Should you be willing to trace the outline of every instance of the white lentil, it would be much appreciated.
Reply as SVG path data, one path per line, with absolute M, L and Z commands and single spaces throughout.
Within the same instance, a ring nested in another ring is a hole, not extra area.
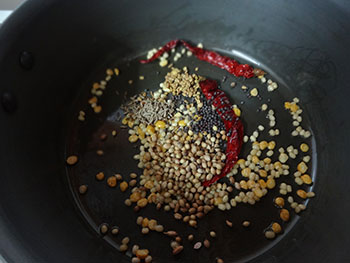
M 307 195 L 307 197 L 311 198 L 315 196 L 315 193 L 313 192 L 308 192 Z
M 288 155 L 284 153 L 281 153 L 279 156 L 279 160 L 281 163 L 285 163 L 288 159 Z
M 307 207 L 303 204 L 299 204 L 298 206 L 301 210 L 305 210 L 306 208 Z
M 295 181 L 298 185 L 302 185 L 303 183 L 302 179 L 300 177 L 296 177 L 295 180 Z
M 259 131 L 263 131 L 264 130 L 264 126 L 263 125 L 259 125 L 258 128 Z
M 298 171 L 297 170 L 294 174 L 295 177 L 300 177 L 301 175 L 302 174 Z
M 308 156 L 304 156 L 303 159 L 304 162 L 307 163 L 310 161 L 311 157 L 307 155 Z
M 218 207 L 218 209 L 224 211 L 226 208 L 225 204 L 219 204 Z
M 132 248 L 132 253 L 135 255 L 137 251 L 138 249 L 139 251 L 139 246 L 135 244 Z
M 261 149 L 258 147 L 260 146 L 256 144 L 252 146 L 253 149 L 257 150 Z
M 249 221 L 245 221 L 241 224 L 245 227 L 249 227 L 250 226 L 250 222 Z
M 256 141 L 256 137 L 252 135 L 251 137 L 250 135 L 250 140 L 251 142 L 255 142 Z
M 125 252 L 128 248 L 128 246 L 126 244 L 122 244 L 122 246 L 121 244 L 119 248 L 121 252 Z
M 255 88 L 250 91 L 250 95 L 254 97 L 258 95 L 258 90 Z
M 290 158 L 295 159 L 296 157 L 296 155 L 292 152 L 290 152 L 289 155 Z
M 141 225 L 143 220 L 143 218 L 144 217 L 140 216 L 136 218 L 138 219 L 136 221 L 137 225 Z
M 306 131 L 304 135 L 305 138 L 309 138 L 311 136 L 311 132 L 310 131 Z
M 130 240 L 130 238 L 128 237 L 124 237 L 121 242 L 123 243 L 121 244 L 128 244 Z
M 272 92 L 274 89 L 272 85 L 268 85 L 267 88 L 268 92 Z
M 162 60 L 160 60 L 159 64 L 162 68 L 163 67 L 167 66 L 168 62 L 168 60 L 164 59 Z
M 152 261 L 152 256 L 148 255 L 145 259 L 145 263 L 151 263 Z
M 273 155 L 273 151 L 271 150 L 270 150 L 265 154 L 269 157 L 271 157 Z
M 143 227 L 141 231 L 142 233 L 143 234 L 148 234 L 149 232 L 149 228 L 145 227 L 144 228 Z
M 297 121 L 293 121 L 292 125 L 293 123 L 293 127 L 294 125 L 295 127 L 299 126 L 299 122 Z
M 196 249 L 197 250 L 201 248 L 202 244 L 201 242 L 197 242 L 196 244 L 195 242 L 194 249 Z
M 236 207 L 237 204 L 235 199 L 233 197 L 230 201 L 230 203 L 232 207 Z
M 265 237 L 268 239 L 272 239 L 275 238 L 275 233 L 272 231 L 266 231 L 265 233 Z
M 159 232 L 163 232 L 164 231 L 164 227 L 161 225 L 156 225 L 155 227 L 155 231 Z
M 289 174 L 289 170 L 283 170 L 283 175 L 288 175 Z
M 285 195 L 287 194 L 287 191 L 284 189 L 280 189 L 279 193 L 280 191 L 280 194 Z

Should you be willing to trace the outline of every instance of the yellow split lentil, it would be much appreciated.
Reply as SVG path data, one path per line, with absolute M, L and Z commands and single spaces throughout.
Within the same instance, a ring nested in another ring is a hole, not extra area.
M 281 233 L 282 229 L 281 225 L 279 223 L 275 222 L 274 222 L 271 227 L 271 229 L 272 229 L 274 233 L 278 234 Z
M 298 171 L 303 174 L 304 173 L 306 172 L 308 168 L 305 162 L 300 162 L 297 166 Z
M 302 198 L 305 199 L 307 198 L 307 194 L 304 190 L 300 189 L 298 190 L 297 191 L 297 195 Z
M 312 184 L 312 178 L 307 174 L 305 174 L 301 176 L 301 178 L 304 183 L 309 185 Z
M 282 197 L 279 197 L 275 198 L 275 204 L 279 207 L 283 207 L 285 203 L 284 199 Z
M 302 143 L 300 146 L 300 150 L 303 152 L 307 152 L 309 150 L 309 146 L 305 143 Z

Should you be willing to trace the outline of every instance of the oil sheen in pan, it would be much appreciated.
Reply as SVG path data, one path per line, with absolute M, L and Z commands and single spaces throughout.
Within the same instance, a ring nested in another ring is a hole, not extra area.
M 300 217 L 291 210 L 291 221 L 283 224 L 279 218 L 279 210 L 273 205 L 273 199 L 279 195 L 279 183 L 284 182 L 293 186 L 292 196 L 297 199 L 295 195 L 296 187 L 293 174 L 296 170 L 297 160 L 300 161 L 300 157 L 289 161 L 290 174 L 279 179 L 275 188 L 253 206 L 241 203 L 236 207 L 224 212 L 216 209 L 200 220 L 198 229 L 194 229 L 174 219 L 170 212 L 157 211 L 153 205 L 148 206 L 136 214 L 131 207 L 125 206 L 124 201 L 128 196 L 127 192 L 123 193 L 118 188 L 109 188 L 105 180 L 101 182 L 95 179 L 96 173 L 104 171 L 106 178 L 118 172 L 128 179 L 131 172 L 141 173 L 133 156 L 138 150 L 128 142 L 128 129 L 120 129 L 120 106 L 128 98 L 146 89 L 157 90 L 169 68 L 160 68 L 157 62 L 145 65 L 138 64 L 139 57 L 124 63 L 116 63 L 109 61 L 99 66 L 82 87 L 82 93 L 74 111 L 85 110 L 87 115 L 85 122 L 79 122 L 76 118 L 72 120 L 70 131 L 67 135 L 67 153 L 76 152 L 79 156 L 79 164 L 73 169 L 69 169 L 68 177 L 77 205 L 89 224 L 99 233 L 99 226 L 105 222 L 109 227 L 118 226 L 120 230 L 118 236 L 114 236 L 109 233 L 102 238 L 119 250 L 120 240 L 126 236 L 130 237 L 131 244 L 137 244 L 148 249 L 156 262 L 177 262 L 179 256 L 182 261 L 205 262 L 214 262 L 216 257 L 221 257 L 227 262 L 236 262 L 247 261 L 260 255 L 279 242 L 293 227 Z M 269 73 L 266 77 L 278 82 L 279 88 L 273 92 L 267 92 L 266 86 L 257 79 L 244 80 L 230 75 L 224 71 L 192 57 L 183 57 L 174 65 L 179 68 L 187 66 L 190 71 L 219 81 L 221 87 L 229 96 L 233 104 L 237 104 L 241 109 L 246 134 L 251 134 L 262 123 L 266 130 L 259 136 L 259 140 L 275 140 L 277 144 L 273 159 L 278 160 L 277 152 L 280 146 L 286 147 L 292 144 L 297 149 L 302 142 L 307 141 L 312 152 L 312 166 L 308 168 L 315 182 L 316 148 L 314 137 L 308 140 L 298 137 L 291 137 L 292 125 L 292 117 L 283 107 L 284 101 L 290 101 L 296 96 L 293 91 L 283 80 L 283 76 L 278 76 L 267 66 L 236 50 L 233 53 L 238 60 L 261 68 Z M 193 244 L 185 241 L 183 252 L 176 258 L 171 254 L 170 239 L 158 233 L 142 235 L 140 227 L 135 224 L 138 215 L 156 219 L 168 229 L 175 229 L 183 239 L 190 234 L 194 234 L 195 240 L 202 241 L 209 236 L 209 231 L 215 231 L 217 236 L 209 249 L 193 250 Z M 105 68 L 117 66 L 120 70 L 120 75 L 110 81 L 100 101 L 103 109 L 101 114 L 94 114 L 87 104 L 91 83 L 104 78 Z M 274 137 L 268 136 L 268 121 L 266 117 L 267 112 L 257 111 L 263 103 L 267 103 L 275 112 L 277 120 L 275 128 L 279 128 L 281 135 Z M 262 232 L 274 221 L 280 222 L 284 231 L 273 240 L 267 240 Z M 239 88 L 243 84 L 251 88 L 258 88 L 262 99 L 250 98 Z M 302 123 L 304 128 L 311 131 L 311 124 L 304 109 Z M 88 192 L 80 196 L 77 190 L 81 184 L 88 184 Z M 250 148 L 249 143 L 244 145 L 241 156 L 248 156 Z M 233 228 L 228 228 L 225 222 L 226 218 L 233 222 Z M 241 227 L 244 220 L 252 222 L 248 228 Z M 99 137 L 102 132 L 109 136 L 102 142 Z M 96 150 L 104 150 L 104 156 L 96 156 Z M 235 88 L 229 87 L 232 81 L 237 83 Z M 117 137 L 111 135 L 112 130 L 117 130 Z M 140 75 L 145 76 L 145 80 L 139 80 Z M 198 72 L 194 71 L 195 66 L 199 68 Z M 232 57 L 232 52 L 225 54 Z M 299 215 L 306 216 L 306 211 Z M 302 99 L 299 105 L 303 108 Z M 133 80 L 132 85 L 127 82 Z M 127 257 L 132 256 L 126 252 Z

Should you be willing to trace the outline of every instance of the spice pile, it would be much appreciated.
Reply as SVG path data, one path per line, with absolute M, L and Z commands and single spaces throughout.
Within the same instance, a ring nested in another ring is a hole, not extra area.
M 225 129 L 219 130 L 223 125 L 221 121 L 211 108 L 209 112 L 215 116 L 218 126 L 212 126 L 210 131 L 199 131 L 199 122 L 204 118 L 200 115 L 203 111 L 204 103 L 199 100 L 200 96 L 198 88 L 197 76 L 189 76 L 186 72 L 182 73 L 177 69 L 173 69 L 167 76 L 162 88 L 155 92 L 155 94 L 166 95 L 166 101 L 174 100 L 171 105 L 177 105 L 173 118 L 158 120 L 151 124 L 147 124 L 140 119 L 132 119 L 133 114 L 127 109 L 127 114 L 123 121 L 133 128 L 129 130 L 129 142 L 141 141 L 140 153 L 134 156 L 138 162 L 138 167 L 144 170 L 140 178 L 140 186 L 133 189 L 129 199 L 138 206 L 142 208 L 149 203 L 154 203 L 159 210 L 162 206 L 165 211 L 173 210 L 175 219 L 182 220 L 192 226 L 196 226 L 198 219 L 202 217 L 212 209 L 214 205 L 222 204 L 221 199 L 228 200 L 228 192 L 223 189 L 218 188 L 219 184 L 215 184 L 205 188 L 202 183 L 220 174 L 225 165 L 226 156 L 223 150 L 223 142 L 227 139 Z M 207 110 L 204 117 L 209 118 Z
M 149 96 L 145 91 L 139 96 L 131 98 L 131 102 L 123 107 L 123 108 L 130 113 L 128 119 L 133 119 L 138 121 L 138 123 L 151 124 L 159 120 L 165 119 L 172 118 L 174 110 L 174 106 L 173 103 L 161 99 L 159 100 L 154 96 Z
M 312 158 L 308 155 L 304 155 L 296 167 L 291 167 L 289 160 L 295 160 L 299 154 L 306 154 L 310 151 L 307 143 L 301 143 L 299 148 L 292 145 L 284 148 L 279 146 L 273 138 L 280 135 L 274 111 L 266 104 L 262 104 L 260 111 L 266 111 L 270 129 L 266 132 L 272 140 L 259 140 L 260 135 L 266 128 L 260 124 L 251 135 L 243 135 L 243 126 L 240 120 L 241 112 L 237 105 L 232 105 L 224 92 L 219 89 L 216 82 L 195 74 L 190 74 L 187 66 L 182 69 L 170 67 L 170 71 L 166 74 L 164 82 L 160 83 L 160 89 L 153 92 L 143 92 L 133 97 L 121 107 L 125 114 L 121 124 L 128 126 L 129 142 L 138 146 L 139 152 L 134 157 L 142 174 L 130 173 L 131 180 L 128 184 L 119 173 L 109 177 L 106 183 L 113 188 L 118 186 L 123 193 L 131 186 L 131 191 L 123 202 L 137 211 L 149 205 L 153 205 L 159 210 L 172 211 L 174 218 L 196 228 L 200 219 L 214 209 L 229 210 L 241 203 L 253 205 L 261 200 L 269 191 L 278 187 L 280 196 L 274 198 L 274 204 L 279 210 L 280 219 L 267 226 L 265 233 L 266 239 L 273 239 L 284 231 L 280 223 L 290 221 L 290 210 L 299 213 L 306 209 L 304 200 L 315 196 L 314 192 L 307 192 L 299 187 L 313 184 L 312 179 L 308 173 L 308 163 Z M 257 76 L 263 83 L 267 82 L 267 91 L 272 92 L 278 88 L 277 83 L 265 77 L 266 72 L 240 64 L 234 60 L 176 39 L 157 51 L 153 49 L 142 63 L 147 63 L 159 58 L 161 67 L 168 65 L 169 52 L 175 52 L 176 45 L 182 44 L 188 49 L 187 56 L 194 55 L 201 60 L 205 60 L 237 76 L 253 77 Z M 145 235 L 152 231 L 161 233 L 172 238 L 170 245 L 175 256 L 184 249 L 179 233 L 168 229 L 155 220 L 139 216 L 136 223 L 141 227 L 141 233 Z M 301 127 L 302 115 L 298 97 L 291 102 L 285 102 L 284 106 L 291 114 L 293 127 L 292 136 L 310 137 L 312 133 Z M 113 74 L 113 70 L 108 68 L 106 80 L 100 84 L 94 83 L 92 91 L 94 96 L 88 101 L 96 114 L 102 110 L 98 104 L 98 97 Z M 141 249 L 136 245 L 131 249 L 134 256 L 131 262 L 152 262 L 148 249 Z M 294 172 L 295 186 L 277 181 Z M 202 242 L 197 242 L 193 248 L 210 247 L 210 241 L 206 239 Z M 247 156 L 238 158 L 243 142 L 246 148 L 250 148 Z M 119 251 L 128 251 L 129 238 L 124 238 Z M 78 156 L 71 156 L 66 159 L 69 166 L 78 163 Z M 248 92 L 253 97 L 261 96 L 255 87 Z M 87 193 L 87 185 L 83 185 L 78 188 L 81 195 Z M 96 180 L 103 181 L 105 176 L 103 172 L 96 174 Z M 85 112 L 81 111 L 78 117 L 80 121 L 85 121 Z M 104 224 L 100 230 L 103 235 L 109 231 Z M 241 226 L 249 227 L 252 222 L 244 221 Z M 294 191 L 300 199 L 295 200 L 291 195 Z M 215 239 L 218 235 L 211 230 L 210 236 Z M 175 53 L 174 62 L 182 56 Z M 232 228 L 232 223 L 226 219 L 226 225 Z M 118 228 L 113 228 L 112 234 L 118 234 Z M 246 92 L 250 89 L 243 85 L 242 90 Z M 188 240 L 193 240 L 193 235 L 188 235 Z M 115 76 L 119 75 L 119 70 L 115 69 Z M 219 257 L 216 262 L 224 262 Z M 101 150 L 97 155 L 104 155 Z M 226 180 L 216 181 L 224 177 Z M 231 82 L 231 87 L 237 85 Z M 286 209 L 288 203 L 291 209 Z

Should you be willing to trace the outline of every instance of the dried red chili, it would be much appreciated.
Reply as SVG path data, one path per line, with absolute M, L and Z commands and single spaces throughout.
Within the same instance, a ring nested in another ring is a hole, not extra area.
M 221 55 L 213 51 L 209 51 L 202 48 L 196 47 L 183 40 L 172 40 L 165 45 L 160 49 L 149 59 L 139 61 L 142 63 L 148 63 L 153 61 L 166 52 L 168 52 L 173 48 L 174 48 L 180 43 L 182 44 L 190 51 L 199 59 L 210 63 L 220 68 L 225 70 L 234 75 L 238 77 L 242 76 L 246 78 L 251 78 L 255 76 L 253 68 L 247 64 L 240 64 L 235 60 L 231 58 Z
M 218 88 L 217 82 L 213 80 L 207 79 L 199 83 L 199 84 L 203 93 L 208 100 L 215 107 L 217 112 L 222 120 L 225 126 L 226 134 L 228 138 L 227 142 L 225 166 L 219 175 L 214 176 L 211 180 L 206 181 L 202 184 L 205 186 L 209 186 L 224 176 L 231 171 L 234 165 L 238 161 L 238 156 L 241 150 L 243 142 L 244 130 L 242 122 L 232 109 L 232 106 L 228 98 L 224 92 Z

